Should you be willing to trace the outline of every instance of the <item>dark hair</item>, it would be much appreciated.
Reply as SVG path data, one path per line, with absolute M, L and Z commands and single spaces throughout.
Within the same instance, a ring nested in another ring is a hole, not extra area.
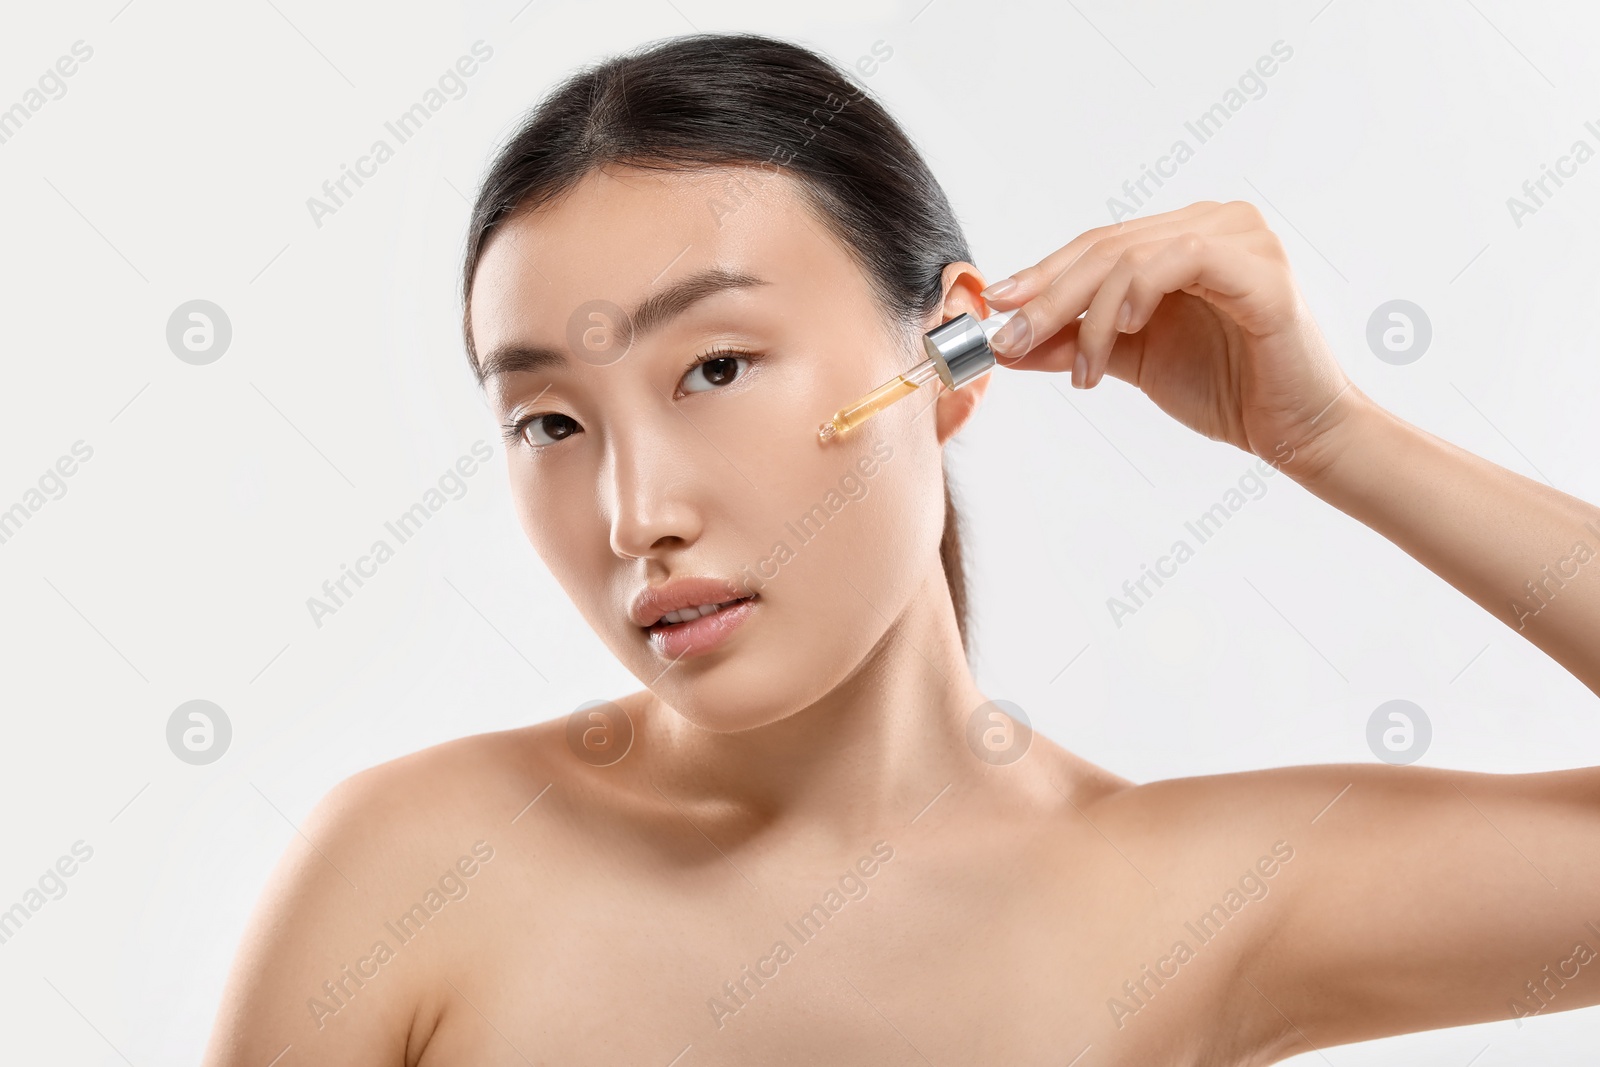
M 506 219 L 557 199 L 595 169 L 609 165 L 668 170 L 735 165 L 775 167 L 795 179 L 809 207 L 860 264 L 890 322 L 912 339 L 942 304 L 943 266 L 972 257 L 947 198 L 912 142 L 886 110 L 827 58 L 796 44 L 760 35 L 707 33 L 675 37 L 616 56 L 571 75 L 537 106 L 495 156 L 473 206 L 462 269 L 463 327 L 469 364 L 482 382 L 471 331 L 469 307 L 476 268 L 489 238 Z M 967 599 L 958 518 L 946 476 L 941 558 L 964 650 L 967 646 Z

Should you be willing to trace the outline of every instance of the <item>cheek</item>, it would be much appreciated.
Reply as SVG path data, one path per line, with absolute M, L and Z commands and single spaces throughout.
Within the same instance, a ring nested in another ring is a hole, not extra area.
M 714 525 L 724 533 L 714 538 L 729 574 L 746 573 L 771 604 L 759 635 L 746 646 L 746 654 L 706 673 L 671 671 L 653 689 L 699 724 L 714 730 L 743 729 L 775 720 L 813 703 L 852 674 L 931 575 L 940 582 L 937 553 L 943 512 L 938 445 L 873 437 L 853 434 L 847 449 L 836 443 L 823 452 L 794 449 L 781 481 L 752 474 L 767 492 L 728 491 Z M 863 476 L 855 461 L 870 456 L 874 474 Z M 870 449 L 876 441 L 890 458 L 880 461 Z
M 561 528 L 566 518 L 550 506 L 557 494 L 527 470 L 528 462 L 520 457 L 513 457 L 508 460 L 509 476 L 508 483 L 514 509 L 520 526 L 529 542 L 539 555 L 554 570 L 555 559 L 552 553 L 558 553 L 563 545 L 571 542 L 568 533 Z
M 824 390 L 786 370 L 754 383 L 744 395 L 709 399 L 701 408 L 686 406 L 682 409 L 732 463 L 763 491 L 770 485 L 785 495 L 790 488 L 816 482 L 824 467 L 838 466 L 828 458 L 817 437 L 817 429 L 832 411 L 820 414 Z
M 580 611 L 596 599 L 609 554 L 609 531 L 600 519 L 594 500 L 595 486 L 591 480 L 567 486 L 546 473 L 527 471 L 528 461 L 518 458 L 511 460 L 509 486 L 514 510 L 523 534 L 542 562 Z
M 706 407 L 705 431 L 741 474 L 731 471 L 720 517 L 760 563 L 759 575 L 786 606 L 830 623 L 820 628 L 838 641 L 860 642 L 856 627 L 878 628 L 902 606 L 937 555 L 943 516 L 941 453 L 933 434 L 932 391 L 919 390 L 846 437 L 820 442 L 817 428 L 837 410 L 889 376 L 884 369 L 898 357 L 885 349 L 878 359 L 797 361 L 724 406 Z
M 809 465 L 804 486 L 785 494 L 783 508 L 768 519 L 781 527 L 780 539 L 793 549 L 793 558 L 779 567 L 773 591 L 780 594 L 785 609 L 827 621 L 815 630 L 831 645 L 869 644 L 910 598 L 936 556 L 942 529 L 943 503 L 938 451 L 899 434 L 878 436 L 865 429 L 848 440 L 848 446 L 829 445 Z
M 712 399 L 701 407 L 685 406 L 682 410 L 718 451 L 724 475 L 730 478 L 729 499 L 748 515 L 752 511 L 778 517 L 777 526 L 804 513 L 832 490 L 836 496 L 848 496 L 851 475 L 867 492 L 863 500 L 847 502 L 845 510 L 865 503 L 876 491 L 877 477 L 863 477 L 855 464 L 863 457 L 878 466 L 870 446 L 881 437 L 902 439 L 905 429 L 885 423 L 881 432 L 862 431 L 848 440 L 820 441 L 818 430 L 837 411 L 889 375 L 875 367 L 884 360 L 858 360 L 856 365 L 814 356 L 792 359 L 772 368 L 743 395 Z M 893 415 L 908 416 L 920 398 L 912 396 Z

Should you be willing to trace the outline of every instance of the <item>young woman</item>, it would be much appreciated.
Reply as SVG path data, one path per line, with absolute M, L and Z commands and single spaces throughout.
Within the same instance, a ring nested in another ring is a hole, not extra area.
M 957 315 L 1021 308 L 995 342 L 1005 367 L 1128 381 L 1194 431 L 1252 453 L 1394 542 L 1600 692 L 1600 510 L 1455 448 L 1378 407 L 1344 376 L 1299 293 L 1280 243 L 1251 204 L 1208 202 L 1086 233 L 1012 279 L 986 286 L 941 189 L 896 123 L 833 65 L 808 50 L 764 37 L 706 35 L 672 40 L 575 75 L 540 106 L 494 161 L 473 211 L 464 274 L 466 351 L 504 427 L 511 488 L 526 535 L 582 616 L 645 687 L 569 717 L 441 745 L 357 774 L 326 795 L 283 860 L 241 947 L 207 1056 L 212 1067 L 280 1064 L 1263 1064 L 1347 1041 L 1600 1004 L 1600 769 L 1501 775 L 1382 765 L 1322 765 L 1134 784 L 1028 732 L 981 693 L 966 662 L 962 558 L 941 455 L 981 401 L 988 378 L 954 391 L 930 385 L 849 434 L 822 443 L 817 428 L 834 410 L 922 360 L 919 334 Z

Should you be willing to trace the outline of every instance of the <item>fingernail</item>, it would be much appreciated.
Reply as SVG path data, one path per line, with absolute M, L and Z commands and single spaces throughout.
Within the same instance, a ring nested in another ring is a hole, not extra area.
M 981 295 L 988 299 L 999 297 L 1016 288 L 1017 283 L 1015 277 L 1008 277 L 992 284 L 981 291 Z
M 1031 327 L 1024 312 L 1018 311 L 1012 317 L 995 335 L 991 340 L 990 345 L 996 352 L 1015 357 L 1026 352 L 1031 342 Z
M 1125 332 L 1131 320 L 1132 310 L 1130 301 L 1125 300 L 1121 305 L 1116 322 L 1116 330 L 1119 332 Z
M 1088 366 L 1086 356 L 1080 351 L 1075 357 L 1072 374 L 1072 386 L 1081 389 L 1086 387 L 1088 372 Z

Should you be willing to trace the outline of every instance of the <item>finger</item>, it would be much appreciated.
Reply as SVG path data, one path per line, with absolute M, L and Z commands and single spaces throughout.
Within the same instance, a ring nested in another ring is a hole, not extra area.
M 1222 235 L 1187 232 L 1174 237 L 1126 248 L 1085 311 L 1077 342 L 1086 362 L 1084 381 L 1073 384 L 1089 389 L 1099 382 L 1109 361 L 1115 335 L 1136 332 L 1143 327 L 1167 293 L 1183 290 L 1202 296 L 1246 329 L 1263 324 L 1272 309 L 1284 306 L 1283 271 L 1270 254 L 1271 234 L 1255 233 Z M 1124 304 L 1128 309 L 1126 319 L 1118 319 Z
M 1029 268 L 1034 278 L 1028 289 L 1036 294 L 1012 316 L 1012 320 L 990 341 L 997 354 L 1018 356 L 1081 315 L 1126 247 L 1190 231 L 1202 233 L 1231 233 L 1265 225 L 1260 213 L 1247 202 L 1235 201 L 1211 211 L 1195 211 L 1188 216 L 1111 235 L 1089 245 L 1057 275 L 1050 278 L 1036 268 Z
M 1120 235 L 1181 222 L 1222 207 L 1221 203 L 1214 201 L 1200 201 L 1175 210 L 1128 220 L 1087 230 L 1037 263 L 991 284 L 981 293 L 989 303 L 998 310 L 1019 306 L 1033 298 L 1056 281 L 1064 271 L 1074 263 L 1086 248 L 1099 242 L 1115 238 Z M 1007 280 L 1016 284 L 999 294 L 993 291 Z
M 1080 351 L 1080 332 L 1083 321 L 1076 319 L 1020 357 L 1001 357 L 996 361 L 1005 368 L 1026 371 L 1071 372 Z M 1138 384 L 1138 370 L 1143 347 L 1146 339 L 1143 333 L 1115 334 L 1114 345 L 1104 373 L 1134 384 Z

